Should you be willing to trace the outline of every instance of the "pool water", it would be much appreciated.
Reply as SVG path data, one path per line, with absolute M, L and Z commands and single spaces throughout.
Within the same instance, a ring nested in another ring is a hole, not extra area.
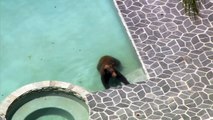
M 127 75 L 134 76 L 134 71 L 139 71 L 136 77 L 140 76 L 141 80 L 146 78 L 140 64 L 139 60 L 123 26 L 115 8 L 112 0 L 48 0 L 1 0 L 0 3 L 0 101 L 2 100 L 13 91 L 22 86 L 31 83 L 46 80 L 59 80 L 71 83 L 82 87 L 89 91 L 103 90 L 104 88 L 100 80 L 100 77 L 96 69 L 96 66 L 100 57 L 104 55 L 110 55 L 120 60 L 123 65 L 123 69 L 122 73 L 126 76 Z M 135 82 L 135 78 L 131 78 L 127 79 L 131 82 Z

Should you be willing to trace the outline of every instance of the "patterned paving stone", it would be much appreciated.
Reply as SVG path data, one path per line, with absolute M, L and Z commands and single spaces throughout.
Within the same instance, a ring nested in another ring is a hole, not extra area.
M 213 1 L 205 0 L 205 2 L 201 1 L 200 16 L 195 20 L 191 19 L 185 15 L 183 5 L 180 0 L 115 0 L 115 4 L 118 8 L 119 13 L 121 13 L 120 17 L 124 20 L 124 24 L 131 35 L 131 39 L 135 44 L 141 60 L 149 76 L 147 81 L 118 88 L 114 88 L 107 90 L 93 93 L 87 96 L 88 103 L 90 108 L 90 119 L 95 120 L 113 120 L 117 119 L 126 120 L 151 119 L 170 120 L 176 120 L 180 119 L 189 120 L 198 120 L 213 119 L 213 59 Z

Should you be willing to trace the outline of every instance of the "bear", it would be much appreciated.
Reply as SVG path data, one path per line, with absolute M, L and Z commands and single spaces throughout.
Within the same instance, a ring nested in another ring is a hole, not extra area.
M 111 56 L 107 55 L 102 57 L 101 57 L 99 61 L 97 66 L 97 70 L 98 70 L 101 76 L 101 78 L 103 85 L 106 88 L 104 89 L 109 89 L 110 87 L 109 81 L 112 79 L 114 80 L 115 79 L 119 81 L 120 82 L 124 83 L 125 85 L 130 84 L 127 80 L 118 70 L 121 68 L 121 64 L 119 60 Z

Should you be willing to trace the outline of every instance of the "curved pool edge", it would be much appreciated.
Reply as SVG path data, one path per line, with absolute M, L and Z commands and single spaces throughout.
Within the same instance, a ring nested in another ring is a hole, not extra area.
M 59 81 L 54 81 L 44 80 L 46 81 L 37 82 L 29 84 L 26 85 L 20 88 L 13 92 L 3 100 L 0 104 L 0 119 L 2 120 L 6 120 L 6 115 L 8 110 L 13 103 L 22 96 L 32 92 L 44 89 L 53 88 L 55 88 L 59 90 L 67 93 L 71 93 L 78 98 L 82 99 L 85 103 L 88 106 L 86 97 L 89 93 L 89 92 L 81 87 L 74 85 L 70 83 Z

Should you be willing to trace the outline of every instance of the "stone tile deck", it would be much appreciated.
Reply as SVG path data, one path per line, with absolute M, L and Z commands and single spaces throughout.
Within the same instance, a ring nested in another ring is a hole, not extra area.
M 149 77 L 147 81 L 136 84 L 133 84 L 115 89 L 115 88 L 100 92 L 97 92 L 87 95 L 88 103 L 90 107 L 90 120 L 137 120 L 141 119 L 146 120 L 156 119 L 165 120 L 198 120 L 213 119 L 213 1 L 207 0 L 201 1 L 200 10 L 200 17 L 194 20 L 185 15 L 181 0 L 115 0 L 115 5 L 118 9 L 120 15 L 142 62 L 146 70 Z

